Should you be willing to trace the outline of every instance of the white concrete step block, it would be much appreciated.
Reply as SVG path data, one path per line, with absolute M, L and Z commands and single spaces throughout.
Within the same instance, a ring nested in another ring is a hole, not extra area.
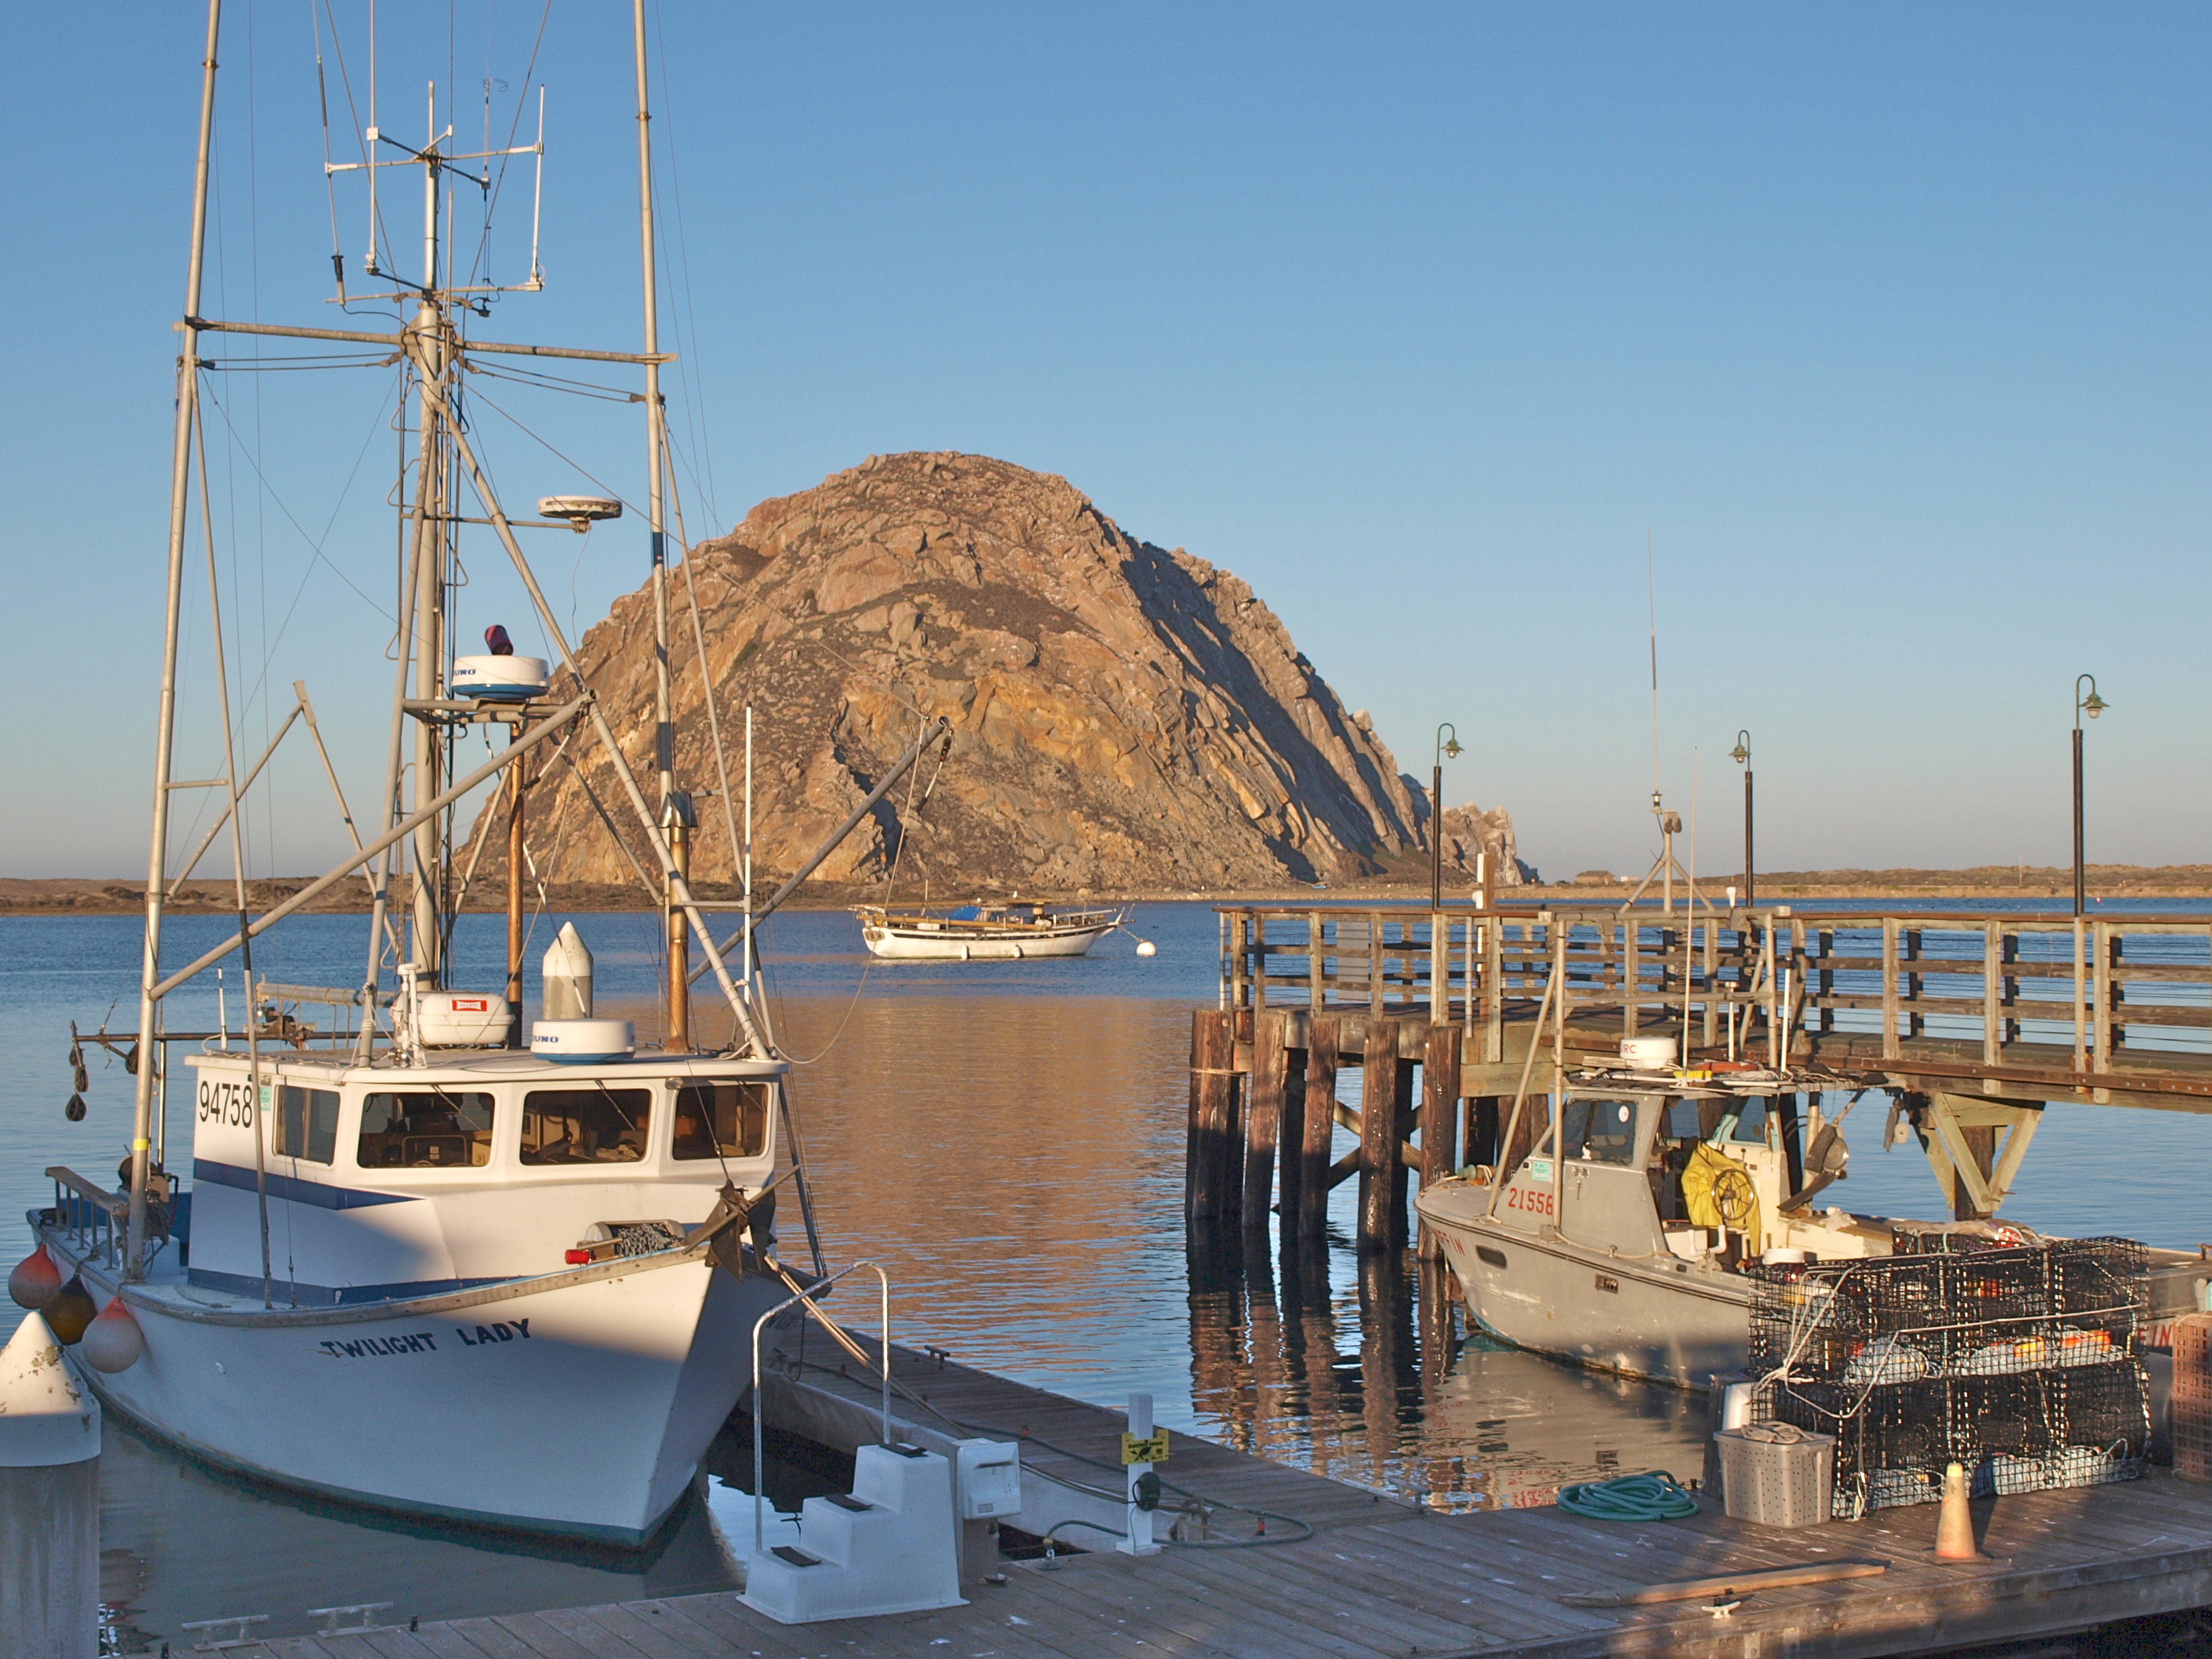
M 853 1497 L 867 1507 L 856 1509 L 823 1497 L 805 1500 L 797 1541 L 751 1555 L 744 1603 L 785 1624 L 902 1613 L 960 1605 L 951 1464 L 943 1456 L 915 1448 L 867 1445 L 858 1450 Z

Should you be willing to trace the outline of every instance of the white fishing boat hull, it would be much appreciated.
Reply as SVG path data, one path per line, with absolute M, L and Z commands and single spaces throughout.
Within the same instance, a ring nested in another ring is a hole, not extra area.
M 146 1336 L 143 1357 L 124 1372 L 104 1376 L 70 1350 L 70 1365 L 110 1408 L 196 1456 L 248 1474 L 344 1501 L 467 1523 L 625 1546 L 646 1542 L 688 1486 L 708 1444 L 750 1384 L 753 1322 L 790 1293 L 781 1281 L 754 1274 L 741 1279 L 696 1253 L 678 1261 L 618 1263 L 439 1296 L 331 1309 L 261 1310 L 258 1297 L 224 1296 L 181 1284 L 133 1285 L 125 1297 Z M 88 1287 L 103 1305 L 117 1287 L 97 1260 L 79 1263 L 65 1231 L 40 1229 L 66 1273 L 81 1264 Z
M 1079 957 L 1085 955 L 1100 937 L 1113 929 L 1110 923 L 1036 930 L 1013 938 L 1001 933 L 963 933 L 957 923 L 947 923 L 939 929 L 863 925 L 862 936 L 868 951 L 880 958 L 904 960 L 1003 960 Z

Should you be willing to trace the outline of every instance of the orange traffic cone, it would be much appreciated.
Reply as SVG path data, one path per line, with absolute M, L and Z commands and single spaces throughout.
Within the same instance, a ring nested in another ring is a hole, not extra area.
M 1969 1507 L 1966 1478 L 1963 1467 L 1955 1462 L 1949 1464 L 1946 1473 L 1934 1552 L 1935 1559 L 1950 1561 L 1972 1561 L 1984 1559 L 1976 1544 Z

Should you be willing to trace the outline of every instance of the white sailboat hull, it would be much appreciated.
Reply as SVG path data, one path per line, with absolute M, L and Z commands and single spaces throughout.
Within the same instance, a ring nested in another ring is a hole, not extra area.
M 102 1376 L 71 1352 L 71 1364 L 108 1407 L 191 1453 L 233 1469 L 347 1501 L 458 1522 L 626 1545 L 645 1542 L 685 1490 L 713 1437 L 750 1382 L 752 1323 L 789 1291 L 778 1281 L 752 1274 L 742 1280 L 697 1255 L 663 1264 L 626 1264 L 619 1275 L 562 1273 L 441 1296 L 337 1309 L 261 1311 L 258 1297 L 219 1297 L 181 1285 L 133 1286 L 127 1298 L 146 1336 L 144 1356 L 125 1372 Z M 112 1277 L 92 1262 L 83 1274 L 97 1301 L 114 1294 Z M 58 1255 L 65 1239 L 46 1233 Z
M 926 960 L 999 960 L 1079 957 L 1115 925 L 1108 924 L 1024 931 L 1018 937 L 1001 932 L 963 933 L 953 923 L 934 931 L 895 927 L 866 926 L 863 929 L 863 940 L 872 955 L 887 959 Z

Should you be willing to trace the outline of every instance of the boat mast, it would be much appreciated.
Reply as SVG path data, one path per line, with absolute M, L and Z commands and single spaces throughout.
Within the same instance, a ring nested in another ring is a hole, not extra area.
M 417 490 L 424 508 L 416 525 L 418 544 L 415 600 L 416 698 L 428 704 L 440 697 L 445 649 L 446 542 L 448 514 L 445 458 L 439 412 L 444 403 L 447 321 L 441 301 L 437 267 L 441 157 L 434 83 L 429 91 L 429 114 L 422 156 L 424 178 L 422 298 L 410 333 L 418 380 L 418 466 L 428 489 Z M 414 835 L 413 956 L 425 986 L 442 986 L 444 888 L 441 824 L 433 818 L 419 827 Z M 423 718 L 416 724 L 414 802 L 435 799 L 443 787 L 444 732 L 440 723 Z
M 185 542 L 192 437 L 197 412 L 197 349 L 205 235 L 221 0 L 209 0 L 201 107 L 173 449 L 164 648 L 159 708 L 139 1017 L 138 1061 L 135 1083 L 125 1277 L 134 1281 L 143 1278 L 149 1163 L 155 1078 L 162 1068 L 162 1055 L 152 1036 L 157 1028 L 160 948 L 164 903 Z
M 664 514 L 664 410 L 659 380 L 657 326 L 657 284 L 644 0 L 633 0 L 634 46 L 637 118 L 646 398 L 647 421 L 649 538 L 655 628 L 656 752 L 662 824 L 678 877 L 688 879 L 693 811 L 689 798 L 675 790 L 670 678 L 670 637 Z M 667 943 L 666 1047 L 680 1050 L 690 1046 L 688 1022 L 688 933 L 673 882 L 664 881 L 664 922 Z

